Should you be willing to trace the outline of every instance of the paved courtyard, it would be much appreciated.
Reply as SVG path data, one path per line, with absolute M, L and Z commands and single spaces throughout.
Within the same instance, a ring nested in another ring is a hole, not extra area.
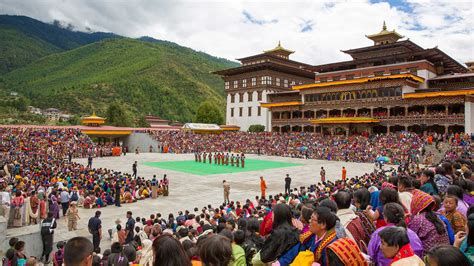
M 283 168 L 271 168 L 262 170 L 220 174 L 196 175 L 180 171 L 158 168 L 160 164 L 149 166 L 150 162 L 163 162 L 186 161 L 194 160 L 194 154 L 173 154 L 143 153 L 138 155 L 134 154 L 118 157 L 95 158 L 93 162 L 93 167 L 108 168 L 131 173 L 133 161 L 138 161 L 138 175 L 150 179 L 155 173 L 160 180 L 165 173 L 170 180 L 169 197 L 160 197 L 155 200 L 147 199 L 131 204 L 125 204 L 120 208 L 110 206 L 100 209 L 102 213 L 103 228 L 108 229 L 112 227 L 116 219 L 120 218 L 124 224 L 126 211 L 131 210 L 134 216 L 147 217 L 152 213 L 160 213 L 166 218 L 170 212 L 175 214 L 179 210 L 191 210 L 195 207 L 201 208 L 210 204 L 217 207 L 223 202 L 222 180 L 227 180 L 231 185 L 230 199 L 236 201 L 242 201 L 260 194 L 259 185 L 259 176 L 264 175 L 268 187 L 267 196 L 284 191 L 284 179 L 287 172 L 292 179 L 292 187 L 306 186 L 319 182 L 319 173 L 321 166 L 325 167 L 327 180 L 333 180 L 341 177 L 342 166 L 346 166 L 348 178 L 373 171 L 374 165 L 366 163 L 351 163 L 332 161 L 310 160 L 267 156 L 247 155 L 246 168 L 251 169 L 250 163 L 254 160 L 271 161 L 273 167 L 285 167 Z M 87 230 L 88 219 L 92 216 L 96 209 L 89 210 L 80 208 L 81 219 L 78 225 L 78 230 L 74 232 L 67 232 L 67 221 L 61 217 L 55 236 L 55 241 L 64 240 L 80 235 L 85 236 L 90 236 Z M 37 226 L 26 227 L 7 230 L 7 237 L 18 236 L 30 232 L 37 231 Z M 101 245 L 104 249 L 110 247 L 110 242 L 104 229 L 104 235 Z M 79 163 L 87 164 L 87 159 L 79 159 Z M 189 167 L 193 167 L 194 163 L 188 163 Z

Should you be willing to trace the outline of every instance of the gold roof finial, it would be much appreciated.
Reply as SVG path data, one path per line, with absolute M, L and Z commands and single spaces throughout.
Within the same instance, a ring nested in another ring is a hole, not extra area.
M 279 39 L 277 47 L 281 47 L 281 43 Z
M 387 30 L 387 28 L 385 20 L 383 22 L 383 26 L 382 30 Z

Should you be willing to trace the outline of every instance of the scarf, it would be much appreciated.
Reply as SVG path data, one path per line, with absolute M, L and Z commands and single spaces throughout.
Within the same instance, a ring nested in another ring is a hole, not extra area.
M 336 239 L 336 232 L 334 229 L 330 229 L 332 230 L 327 231 L 323 238 L 320 240 L 318 245 L 314 253 L 314 256 L 315 262 L 320 262 L 322 255 L 323 250 L 331 243 Z
M 391 264 L 392 264 L 397 261 L 402 259 L 414 256 L 415 254 L 412 248 L 409 243 L 400 248 L 398 252 L 391 262 Z

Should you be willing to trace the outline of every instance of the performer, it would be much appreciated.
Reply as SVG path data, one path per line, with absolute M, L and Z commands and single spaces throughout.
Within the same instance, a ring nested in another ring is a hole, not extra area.
M 245 164 L 245 156 L 243 152 L 240 157 L 241 157 L 241 167 L 244 168 Z
M 325 176 L 326 172 L 324 168 L 322 166 L 321 169 L 320 174 L 321 182 L 325 182 Z
M 214 153 L 214 164 L 216 164 L 217 166 L 218 162 L 218 153 L 216 153 L 218 152 Z
M 228 167 L 229 163 L 229 155 L 228 152 L 225 156 L 225 165 L 227 165 Z
M 206 154 L 204 151 L 203 156 L 203 163 L 206 163 Z
M 231 166 L 234 166 L 235 155 L 233 154 L 232 154 L 230 159 L 231 161 L 230 160 Z
M 195 162 L 198 162 L 198 153 L 196 152 L 194 153 L 195 157 Z
M 217 153 L 217 164 L 220 165 L 221 165 L 221 154 L 219 153 Z
M 198 152 L 198 162 L 201 162 L 202 161 L 201 154 L 202 153 Z
M 209 153 L 208 157 L 209 161 L 209 164 L 212 164 L 212 153 Z
M 239 167 L 240 159 L 239 153 L 238 155 L 237 153 L 236 160 L 236 167 Z

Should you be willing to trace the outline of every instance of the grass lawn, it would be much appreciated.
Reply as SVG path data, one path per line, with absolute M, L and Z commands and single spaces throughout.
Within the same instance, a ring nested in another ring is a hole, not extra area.
M 242 172 L 255 171 L 276 168 L 282 168 L 303 165 L 301 164 L 292 163 L 269 161 L 265 160 L 245 159 L 245 168 L 219 165 L 204 163 L 195 162 L 194 160 L 178 161 L 156 162 L 144 162 L 145 165 L 159 168 L 164 169 L 188 173 L 202 176 L 216 174 L 235 173 Z

